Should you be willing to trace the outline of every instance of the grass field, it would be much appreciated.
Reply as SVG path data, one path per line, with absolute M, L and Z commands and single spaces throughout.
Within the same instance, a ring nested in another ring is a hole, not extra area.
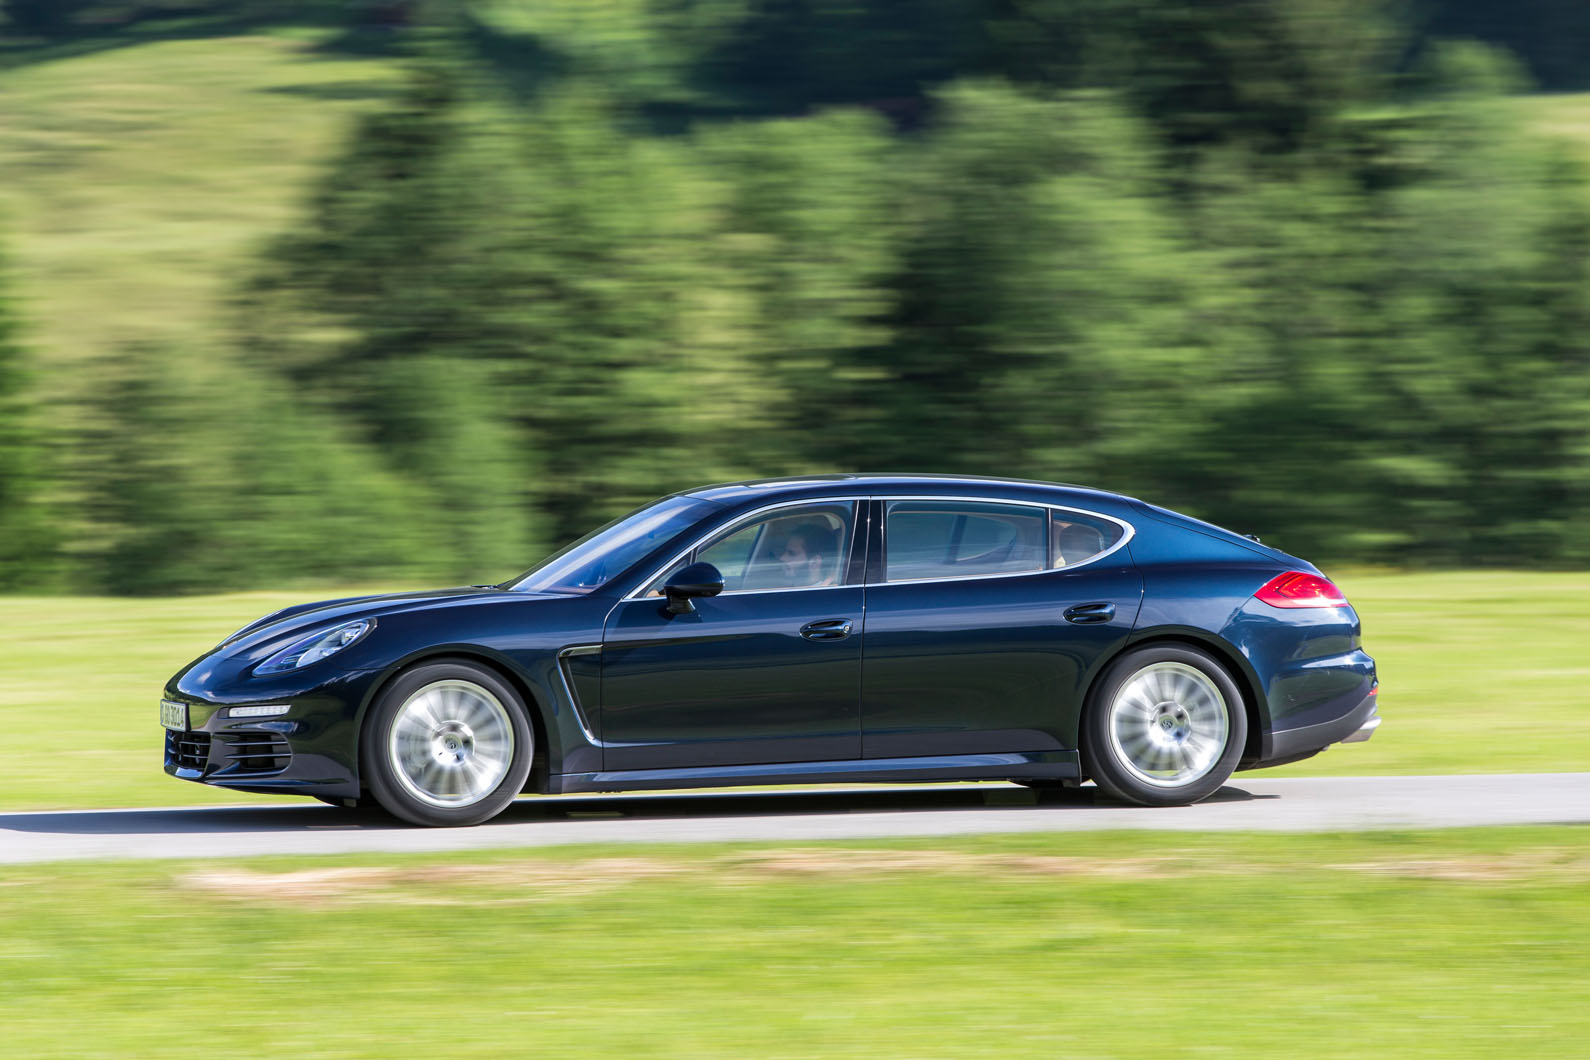
M 1590 161 L 1590 93 L 1531 94 L 1519 101 L 1527 122 L 1536 131 L 1580 146 L 1583 150 L 1586 161 Z
M 1590 573 L 1536 573 L 1476 571 L 1420 574 L 1343 574 L 1336 577 L 1362 618 L 1365 649 L 1375 657 L 1382 686 L 1380 711 L 1388 720 L 1367 744 L 1339 746 L 1303 763 L 1276 771 L 1276 775 L 1322 775 L 1580 770 L 1590 768 L 1590 696 Z
M 45 367 L 40 380 L 54 397 L 72 386 L 72 365 L 137 341 L 201 356 L 225 335 L 223 306 L 246 274 L 249 258 L 301 208 L 316 167 L 335 151 L 351 120 L 385 97 L 395 83 L 395 64 L 387 60 L 353 59 L 318 50 L 318 35 L 286 33 L 162 40 L 0 69 L 0 226 L 28 323 L 28 340 Z
M 1274 775 L 1324 775 L 1581 770 L 1587 768 L 1590 722 L 1584 691 L 1590 674 L 1590 606 L 1590 574 L 1461 572 L 1432 574 L 1361 574 L 1340 579 L 1364 620 L 1366 648 L 1379 660 L 1385 726 L 1368 744 L 1339 747 Z M 0 598 L 0 642 L 7 646 L 6 679 L 0 687 L 0 716 L 9 732 L 28 732 L 69 717 L 74 738 L 55 745 L 49 753 L 9 761 L 0 809 L 233 802 L 258 798 L 220 793 L 167 778 L 161 770 L 156 701 L 168 676 L 246 621 L 289 603 L 345 593 L 305 590 L 167 599 Z
M 1236 1056 L 1383 1057 L 1582 1057 L 1590 1026 L 1583 985 L 1590 979 L 1590 829 L 1559 828 L 1364 836 L 1060 836 L 766 847 L 569 849 L 493 856 L 186 863 L 121 863 L 0 869 L 0 1005 L 8 1055 L 64 1057 L 155 1055 L 195 1040 L 210 1057 L 722 1057 L 1099 1058 Z

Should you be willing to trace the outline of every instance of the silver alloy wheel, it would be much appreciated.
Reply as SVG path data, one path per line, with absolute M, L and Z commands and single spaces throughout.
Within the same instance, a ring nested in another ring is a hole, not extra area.
M 1184 663 L 1161 660 L 1141 668 L 1124 683 L 1109 706 L 1108 735 L 1117 759 L 1128 772 L 1144 783 L 1167 788 L 1182 787 L 1200 779 L 1213 769 L 1226 749 L 1230 731 L 1229 707 L 1216 682 L 1201 670 Z
M 492 793 L 508 774 L 514 755 L 514 732 L 507 708 L 490 690 L 469 680 L 448 679 L 426 684 L 409 696 L 399 709 L 390 731 L 387 753 L 395 775 L 408 794 L 434 807 L 455 808 L 471 806 Z

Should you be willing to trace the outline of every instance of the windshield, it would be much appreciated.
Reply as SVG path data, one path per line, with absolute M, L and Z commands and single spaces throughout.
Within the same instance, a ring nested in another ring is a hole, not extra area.
M 556 553 L 508 587 L 514 591 L 583 594 L 593 591 L 638 562 L 655 549 L 692 526 L 710 511 L 720 510 L 721 506 L 695 497 L 672 496 L 643 507 L 596 530 Z

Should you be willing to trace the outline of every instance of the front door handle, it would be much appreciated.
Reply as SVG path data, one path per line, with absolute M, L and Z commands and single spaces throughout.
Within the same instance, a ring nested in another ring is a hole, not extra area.
M 1077 624 L 1105 623 L 1114 619 L 1116 609 L 1114 604 L 1105 602 L 1098 602 L 1073 606 L 1065 610 L 1064 617 L 1067 621 Z
M 800 634 L 803 638 L 810 640 L 841 640 L 847 638 L 852 632 L 852 621 L 847 619 L 835 619 L 809 623 L 801 627 Z

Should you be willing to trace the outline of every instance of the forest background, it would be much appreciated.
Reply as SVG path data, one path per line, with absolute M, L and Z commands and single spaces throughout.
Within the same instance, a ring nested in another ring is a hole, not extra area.
M 710 481 L 838 470 L 914 470 L 1055 479 L 1121 490 L 1233 527 L 1324 564 L 1584 568 L 1590 557 L 1590 96 L 1590 7 L 1572 0 L 1373 2 L 1369 0 L 452 0 L 352 4 L 285 0 L 2 0 L 0 20 L 0 590 L 138 595 L 318 583 L 496 582 L 597 524 L 661 493 Z

